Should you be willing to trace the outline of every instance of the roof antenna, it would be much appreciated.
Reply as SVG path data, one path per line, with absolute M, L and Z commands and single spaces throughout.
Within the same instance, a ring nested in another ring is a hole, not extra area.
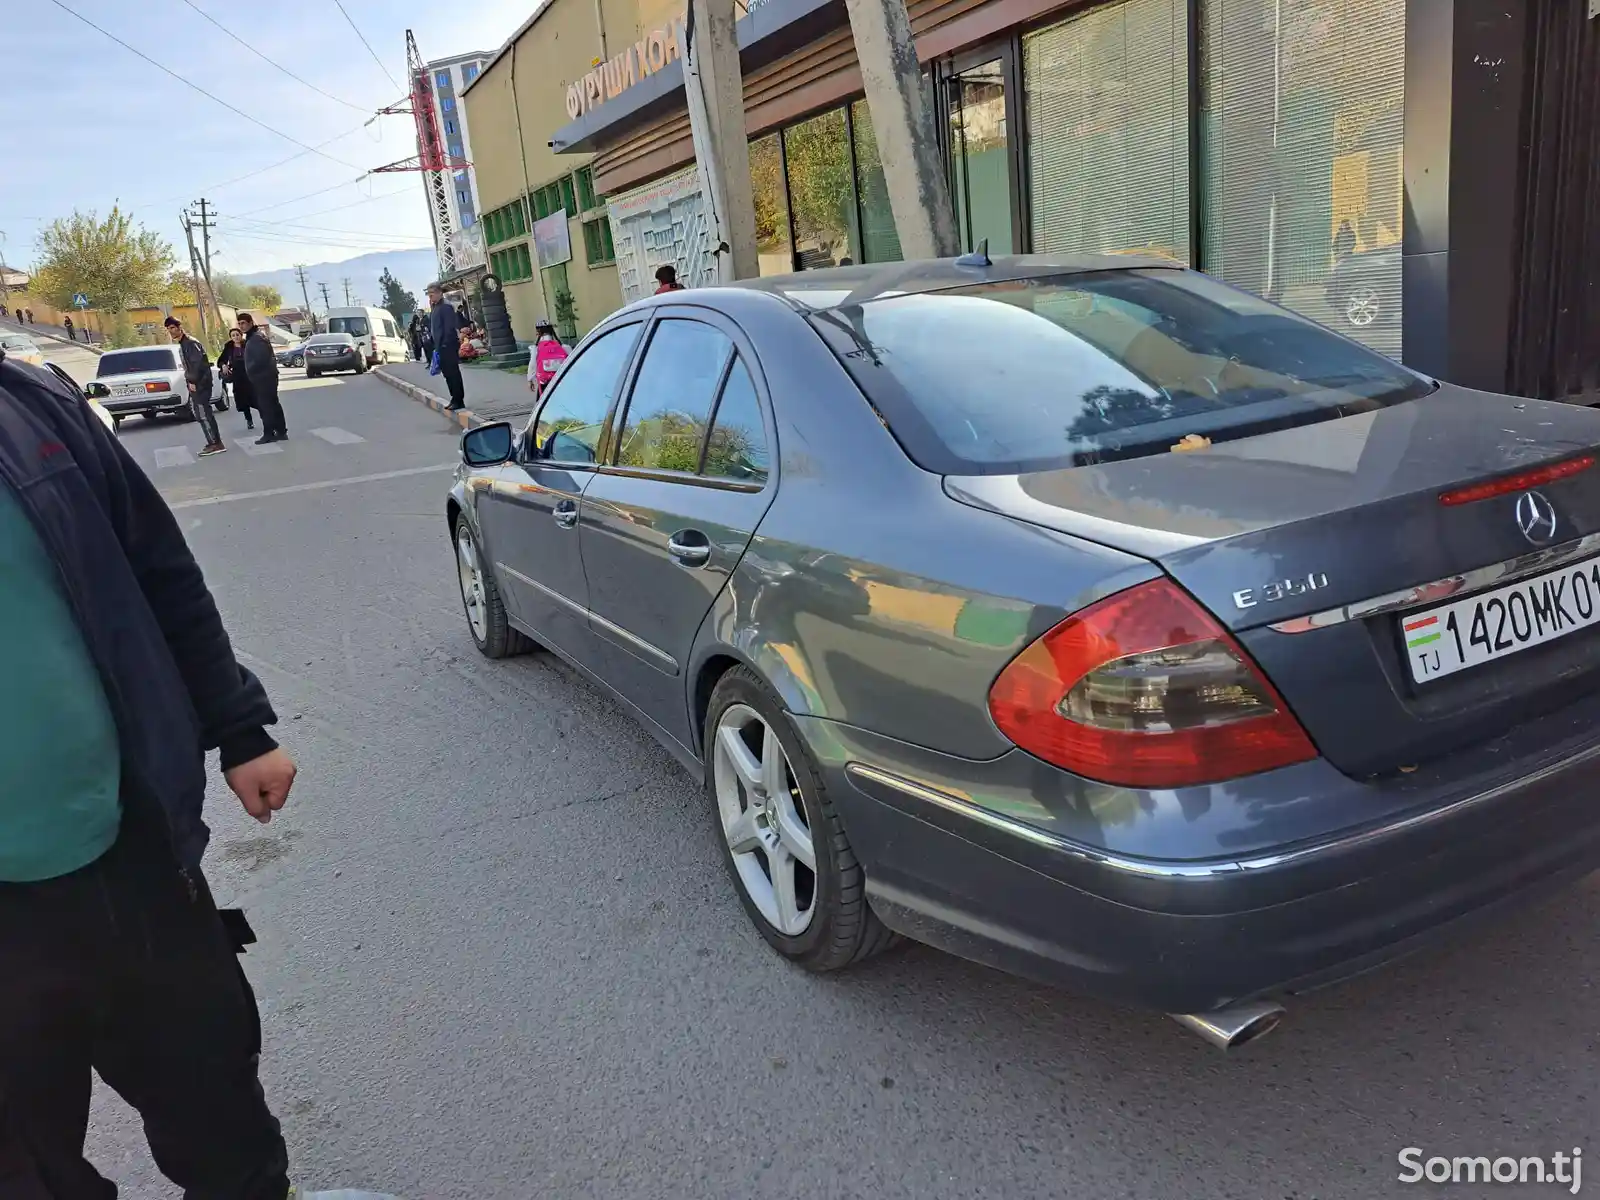
M 955 265 L 961 267 L 990 267 L 992 263 L 987 252 L 987 244 L 988 240 L 985 236 L 981 241 L 977 249 L 956 258 Z

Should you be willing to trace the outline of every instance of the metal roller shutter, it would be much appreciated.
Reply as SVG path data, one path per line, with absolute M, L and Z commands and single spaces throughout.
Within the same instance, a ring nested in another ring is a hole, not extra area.
M 1029 191 L 1033 250 L 1040 252 L 1158 252 L 1189 261 L 1188 56 L 1186 6 L 1179 0 L 1121 0 L 1023 37 L 1023 76 L 1029 151 Z

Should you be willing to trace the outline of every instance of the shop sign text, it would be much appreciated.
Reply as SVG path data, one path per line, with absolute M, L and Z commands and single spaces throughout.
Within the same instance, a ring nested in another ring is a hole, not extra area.
M 574 120 L 620 94 L 643 79 L 665 68 L 667 64 L 680 57 L 682 23 L 675 24 L 652 32 L 617 55 L 603 62 L 567 87 L 566 108 L 569 118 Z

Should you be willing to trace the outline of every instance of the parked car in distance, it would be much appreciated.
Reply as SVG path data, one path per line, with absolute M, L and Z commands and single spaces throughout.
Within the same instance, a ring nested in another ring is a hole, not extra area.
M 407 346 L 401 329 L 396 319 L 388 310 L 368 307 L 330 309 L 327 318 L 328 333 L 342 332 L 351 335 L 366 353 L 368 367 L 392 361 L 405 362 L 407 357 Z
M 1336 263 L 1325 282 L 1324 295 L 1329 305 L 1341 317 L 1345 329 L 1360 330 L 1392 326 L 1400 316 L 1400 248 L 1395 246 L 1349 254 Z
M 137 415 L 152 418 L 162 415 L 174 415 L 192 419 L 188 391 L 178 347 L 174 345 L 136 347 L 107 351 L 99 357 L 95 379 L 84 388 L 89 398 L 99 401 L 110 414 L 116 429 L 127 416 Z M 213 368 L 211 398 L 214 408 L 220 411 L 226 407 L 219 373 Z
M 303 346 L 307 378 L 315 378 L 326 372 L 348 370 L 361 374 L 369 368 L 367 358 L 359 342 L 351 334 L 334 332 L 312 335 Z
M 14 361 L 24 362 L 37 366 L 46 365 L 42 351 L 37 342 L 26 334 L 4 331 L 0 331 L 0 349 L 4 349 L 6 356 Z
M 1287 996 L 1358 973 L 1600 864 L 1600 412 L 1442 385 L 1275 305 L 1160 259 L 978 255 L 945 261 L 831 269 L 650 297 L 612 314 L 582 341 L 523 429 L 500 423 L 468 431 L 445 510 L 470 637 L 491 659 L 543 646 L 599 682 L 702 782 L 708 817 L 743 908 L 773 950 L 814 972 L 848 967 L 905 935 L 1003 969 L 1167 1012 L 1218 1046 L 1239 1045 L 1273 1028 Z
M 304 367 L 305 363 L 304 349 L 305 339 L 288 346 L 277 350 L 275 356 L 279 365 L 283 367 Z

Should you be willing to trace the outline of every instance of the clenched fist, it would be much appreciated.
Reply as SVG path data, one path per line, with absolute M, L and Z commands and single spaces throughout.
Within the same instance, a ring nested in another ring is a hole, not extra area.
M 225 780 L 249 814 L 262 824 L 269 824 L 273 813 L 281 809 L 285 803 L 297 773 L 297 768 L 291 757 L 281 749 L 276 749 L 224 772 Z

